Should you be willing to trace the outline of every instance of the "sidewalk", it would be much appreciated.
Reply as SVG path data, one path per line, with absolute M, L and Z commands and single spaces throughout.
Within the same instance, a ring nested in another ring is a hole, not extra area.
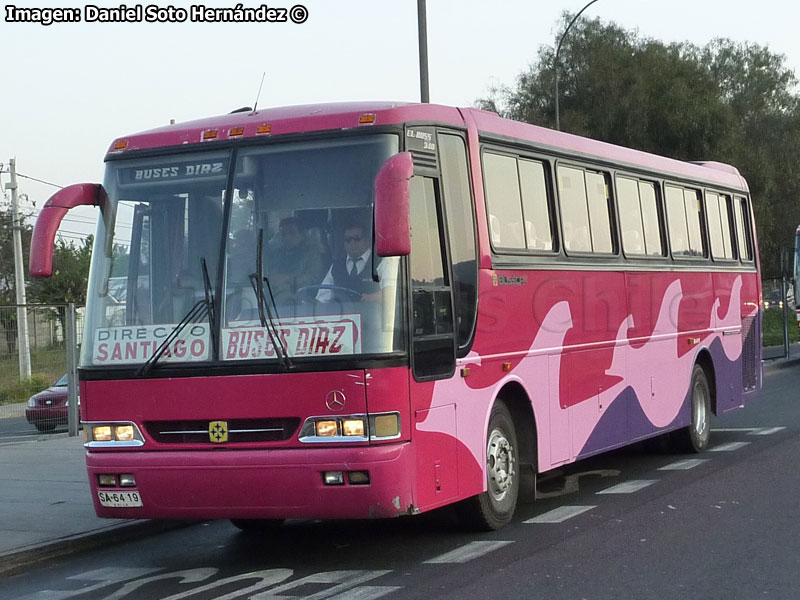
M 145 533 L 163 530 L 184 524 L 177 522 L 99 519 L 94 512 L 86 473 L 82 436 L 71 438 L 61 434 L 40 441 L 19 443 L 7 442 L 0 445 L 0 577 L 9 575 L 39 562 Z
M 800 362 L 800 343 L 790 344 L 788 359 L 784 354 L 784 346 L 772 346 L 762 348 L 762 361 L 764 366 L 768 368 L 784 368 L 792 366 Z

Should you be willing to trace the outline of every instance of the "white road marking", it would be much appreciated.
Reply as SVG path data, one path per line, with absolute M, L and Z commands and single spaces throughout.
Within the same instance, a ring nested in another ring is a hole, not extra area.
M 785 427 L 773 427 L 769 428 L 728 428 L 712 429 L 712 432 L 733 433 L 746 433 L 749 435 L 771 435 L 785 429 Z
M 712 432 L 731 433 L 750 433 L 759 430 L 760 428 L 715 428 L 711 430 Z
M 331 600 L 374 600 L 389 594 L 403 588 L 400 586 L 361 586 L 328 598 Z
M 425 564 L 460 563 L 464 563 L 489 553 L 514 542 L 510 541 L 475 541 L 449 552 L 429 560 L 423 562 Z
M 730 442 L 719 446 L 713 447 L 708 450 L 711 452 L 723 452 L 734 451 L 739 449 L 750 444 L 750 442 Z
M 749 435 L 753 435 L 764 436 L 771 435 L 777 433 L 786 429 L 786 427 L 774 427 L 770 428 L 757 429 L 749 433 Z
M 598 492 L 596 494 L 627 494 L 636 492 L 657 482 L 659 480 L 633 480 L 619 484 Z
M 595 506 L 562 506 L 538 516 L 525 521 L 523 523 L 532 524 L 550 524 L 561 523 L 569 519 L 584 513 L 597 507 Z
M 686 459 L 671 463 L 658 469 L 660 471 L 684 470 L 688 470 L 700 465 L 704 463 L 709 461 L 711 459 Z

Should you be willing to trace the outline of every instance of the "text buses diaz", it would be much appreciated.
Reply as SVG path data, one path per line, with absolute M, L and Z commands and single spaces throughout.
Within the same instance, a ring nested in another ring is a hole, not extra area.
M 49 275 L 54 233 L 68 208 L 92 203 L 101 209 L 91 270 L 86 326 L 79 373 L 89 476 L 97 515 L 116 518 L 229 518 L 243 528 L 288 518 L 365 518 L 414 514 L 457 502 L 466 520 L 483 527 L 499 528 L 512 518 L 519 495 L 530 491 L 536 473 L 658 434 L 680 447 L 696 452 L 708 447 L 710 417 L 741 406 L 760 387 L 760 285 L 751 202 L 746 183 L 733 166 L 684 163 L 500 118 L 493 113 L 433 105 L 373 104 L 305 106 L 241 112 L 118 138 L 108 151 L 104 184 L 71 186 L 53 196 L 37 221 L 30 265 L 33 275 Z

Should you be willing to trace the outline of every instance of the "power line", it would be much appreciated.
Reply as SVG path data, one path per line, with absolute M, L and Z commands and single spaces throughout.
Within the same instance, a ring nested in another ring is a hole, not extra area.
M 23 174 L 17 173 L 17 177 L 21 177 L 58 188 L 63 190 L 63 186 L 56 184 L 43 180 L 30 176 L 28 176 Z

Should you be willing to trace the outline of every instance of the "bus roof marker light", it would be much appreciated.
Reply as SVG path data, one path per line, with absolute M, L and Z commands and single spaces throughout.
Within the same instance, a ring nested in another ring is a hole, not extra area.
M 229 130 L 229 137 L 238 137 L 243 135 L 244 133 L 244 127 L 234 127 Z
M 359 120 L 358 121 L 359 125 L 374 125 L 376 121 L 376 115 L 373 113 L 366 113 L 359 116 Z
M 262 135 L 269 134 L 271 131 L 271 125 L 269 124 L 265 124 L 257 127 L 256 134 L 258 135 Z
M 119 151 L 127 149 L 128 145 L 128 140 L 118 140 L 114 143 L 113 148 L 115 151 Z
M 203 132 L 202 137 L 202 141 L 207 141 L 216 139 L 218 135 L 218 130 L 214 129 L 212 130 L 207 130 Z

